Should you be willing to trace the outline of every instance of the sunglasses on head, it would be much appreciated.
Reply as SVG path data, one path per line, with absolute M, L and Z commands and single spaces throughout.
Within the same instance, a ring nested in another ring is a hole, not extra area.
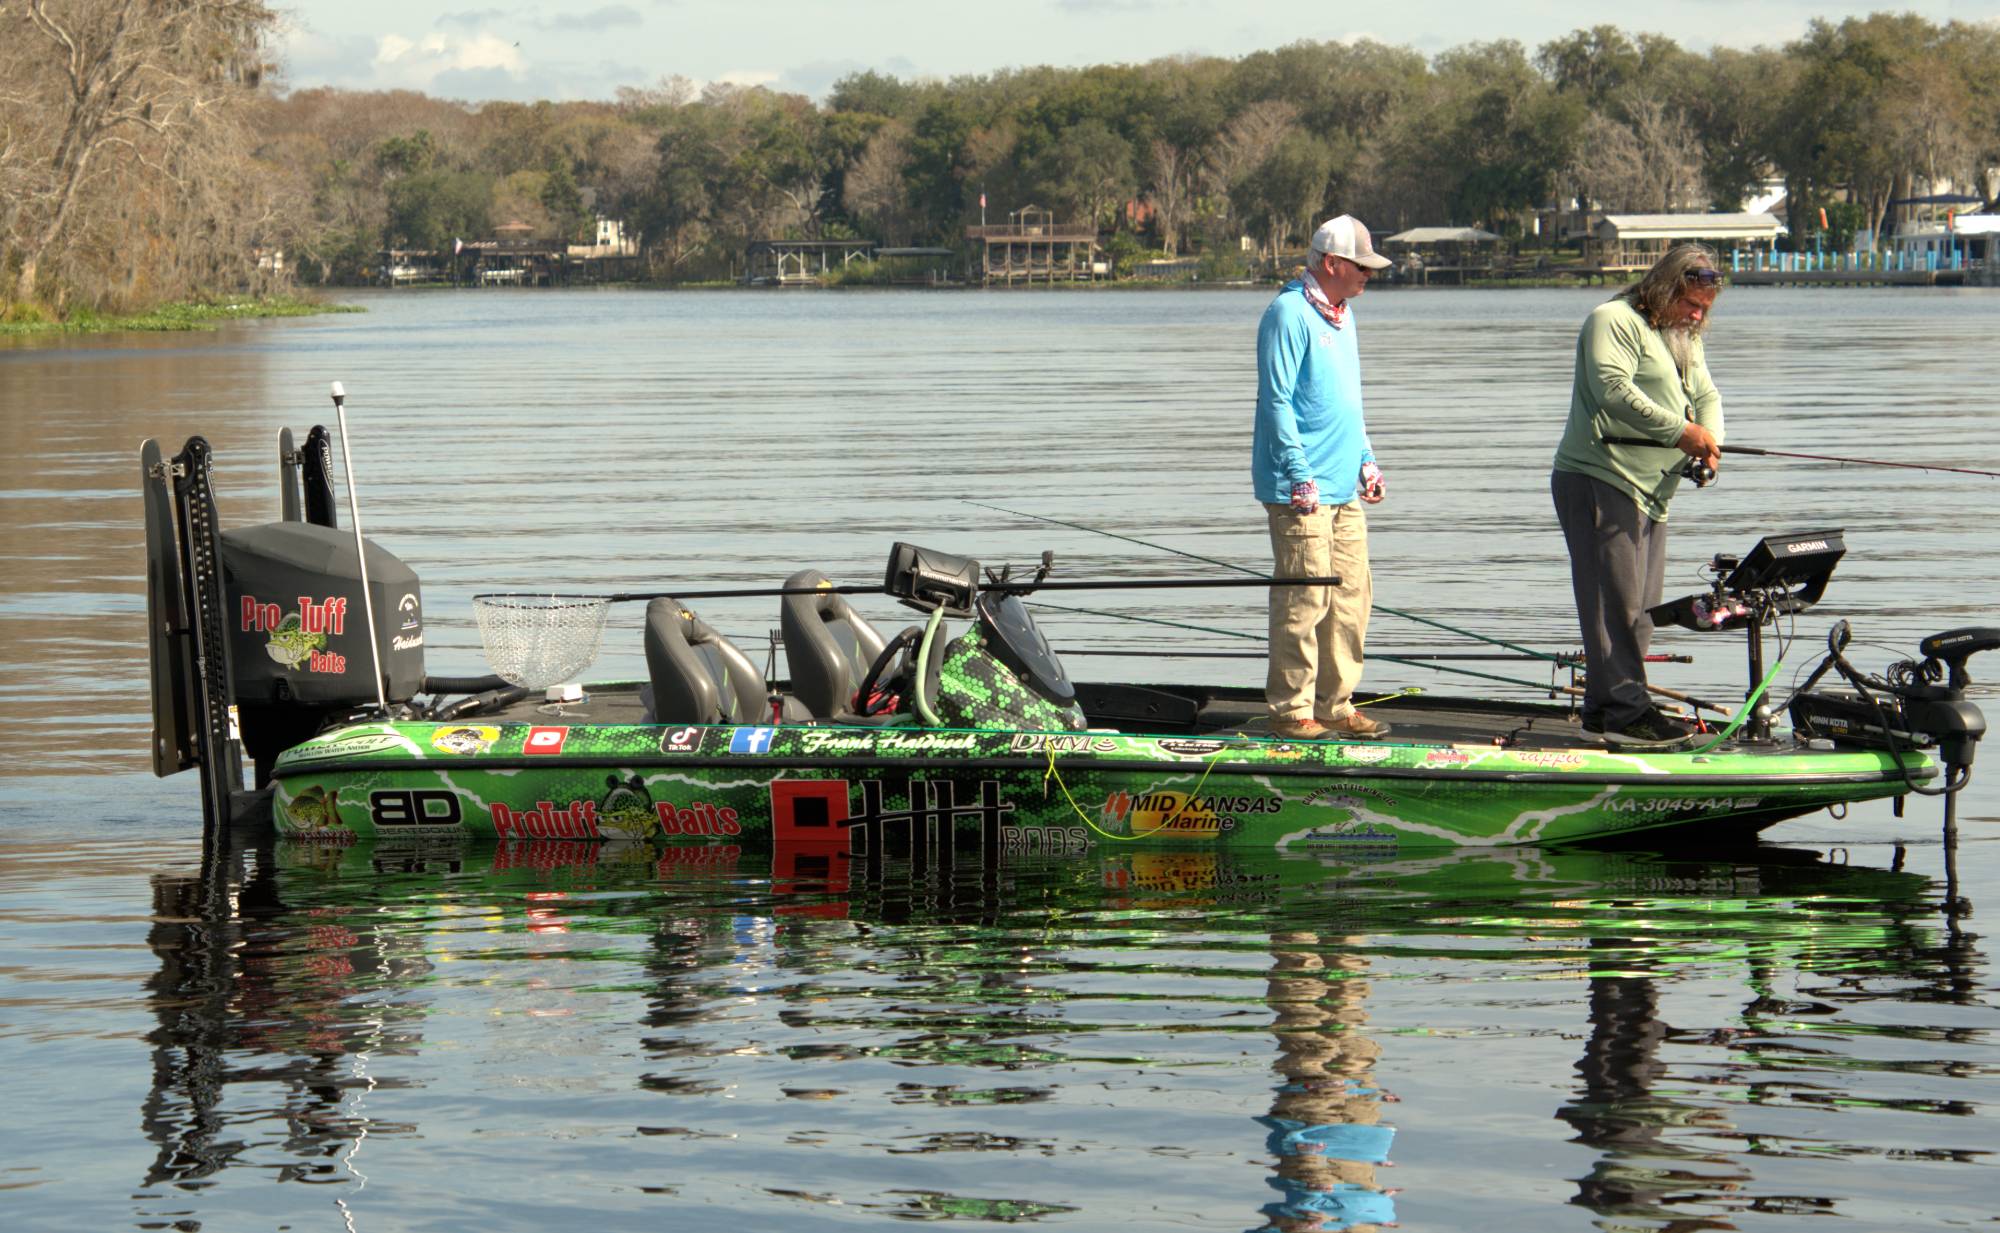
M 1694 269 L 1688 272 L 1686 279 L 1687 285 L 1707 287 L 1718 285 L 1722 281 L 1723 277 L 1719 271 L 1712 268 L 1703 267 Z

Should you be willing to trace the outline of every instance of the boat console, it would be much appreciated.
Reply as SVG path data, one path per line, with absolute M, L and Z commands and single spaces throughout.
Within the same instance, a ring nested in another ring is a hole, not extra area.
M 1742 630 L 1746 636 L 1751 713 L 1743 726 L 1746 740 L 1769 741 L 1771 713 L 1767 707 L 1755 705 L 1754 696 L 1765 676 L 1761 629 L 1781 616 L 1800 613 L 1815 605 L 1823 595 L 1834 568 L 1845 552 L 1843 530 L 1828 530 L 1765 536 L 1743 557 L 1717 553 L 1709 567 L 1713 581 L 1709 590 L 1662 603 L 1648 611 L 1655 626 L 1675 625 L 1698 632 Z

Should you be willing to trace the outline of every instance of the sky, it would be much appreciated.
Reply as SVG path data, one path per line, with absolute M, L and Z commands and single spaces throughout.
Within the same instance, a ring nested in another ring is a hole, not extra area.
M 904 79 L 945 78 L 1024 66 L 1135 63 L 1188 53 L 1234 57 L 1295 42 L 1370 39 L 1431 54 L 1468 42 L 1513 38 L 1532 48 L 1581 26 L 1609 21 L 1629 32 L 1663 32 L 1688 47 L 1778 45 L 1799 37 L 1814 16 L 1834 20 L 1882 9 L 1916 12 L 1935 21 L 2000 22 L 2000 0 L 1882 0 L 1874 4 L 1839 4 L 1824 0 L 1654 0 L 1639 7 L 1429 0 L 1352 7 L 1279 0 L 913 0 L 597 0 L 530 4 L 498 0 L 274 0 L 285 22 L 276 47 L 290 88 L 407 89 L 467 101 L 610 99 L 620 86 L 649 87 L 669 78 L 763 86 L 820 99 L 843 76 L 870 69 Z

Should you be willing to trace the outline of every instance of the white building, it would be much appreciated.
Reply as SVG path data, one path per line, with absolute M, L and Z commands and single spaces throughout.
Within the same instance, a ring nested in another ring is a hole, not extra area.
M 1975 213 L 1954 216 L 1944 225 L 1922 224 L 1904 229 L 1894 237 L 1893 244 L 1902 261 L 1913 267 L 1950 268 L 1953 264 L 1953 252 L 1963 254 L 1959 261 L 1982 263 L 1990 267 L 2000 263 L 2000 214 Z

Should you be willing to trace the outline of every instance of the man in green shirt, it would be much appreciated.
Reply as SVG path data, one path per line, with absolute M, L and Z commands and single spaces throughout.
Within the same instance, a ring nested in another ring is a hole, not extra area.
M 1710 250 L 1696 243 L 1672 246 L 1638 282 L 1590 313 L 1578 337 L 1571 409 L 1554 461 L 1551 489 L 1567 548 L 1587 663 L 1582 718 L 1585 733 L 1618 744 L 1664 744 L 1686 738 L 1692 729 L 1651 704 L 1644 666 L 1653 626 L 1647 609 L 1661 602 L 1669 506 L 1688 458 L 1718 468 L 1724 421 L 1720 399 L 1706 368 L 1702 338 L 1722 280 Z

